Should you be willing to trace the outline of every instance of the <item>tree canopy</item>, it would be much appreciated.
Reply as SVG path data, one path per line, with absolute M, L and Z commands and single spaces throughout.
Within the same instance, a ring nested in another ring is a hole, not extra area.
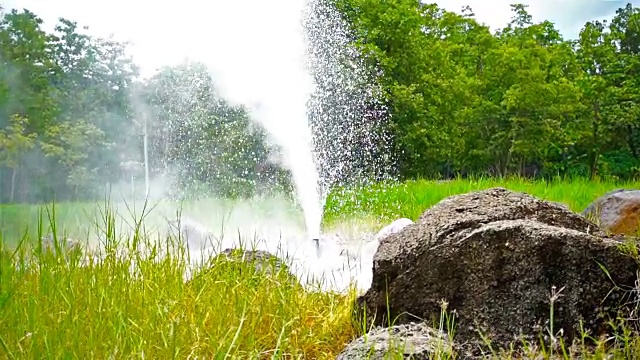
M 577 39 L 565 39 L 550 21 L 534 23 L 524 4 L 512 4 L 512 21 L 496 32 L 475 20 L 470 6 L 456 14 L 417 0 L 317 0 L 340 16 L 349 29 L 336 44 L 358 50 L 337 52 L 340 56 L 355 57 L 362 70 L 356 73 L 383 95 L 373 100 L 367 86 L 354 90 L 348 86 L 337 89 L 338 78 L 321 82 L 309 105 L 313 128 L 334 131 L 335 142 L 323 140 L 324 150 L 339 151 L 345 141 L 344 126 L 366 130 L 371 119 L 385 128 L 368 142 L 359 134 L 358 168 L 377 165 L 370 159 L 385 155 L 396 158 L 401 178 L 515 174 L 536 177 L 570 176 L 630 178 L 640 175 L 640 9 L 629 4 L 619 9 L 611 20 L 586 22 Z M 0 16 L 0 201 L 39 201 L 53 197 L 69 199 L 99 197 L 109 185 L 142 177 L 143 139 L 147 133 L 151 177 L 173 176 L 181 189 L 200 187 L 221 196 L 247 196 L 273 186 L 288 186 L 287 173 L 269 161 L 273 147 L 266 142 L 265 130 L 256 124 L 243 107 L 231 104 L 218 93 L 215 80 L 205 66 L 195 62 L 162 69 L 154 76 L 141 81 L 137 65 L 126 54 L 127 44 L 91 36 L 72 20 L 60 19 L 53 32 L 44 32 L 41 19 L 29 10 L 1 12 Z M 325 48 L 315 54 L 318 66 L 337 62 Z M 321 171 L 336 171 L 337 154 L 325 154 L 330 160 Z M 371 111 L 348 113 L 351 104 L 368 107 Z M 317 40 L 327 44 L 328 31 Z M 379 174 L 377 170 L 356 171 L 351 172 Z M 352 73 L 349 84 L 358 84 Z M 370 142 L 393 142 L 382 146 Z
M 382 69 L 381 81 L 391 110 L 394 139 L 400 144 L 401 174 L 408 177 L 433 177 L 476 174 L 499 175 L 518 174 L 526 176 L 599 176 L 632 177 L 640 175 L 640 86 L 640 10 L 630 4 L 618 10 L 613 20 L 586 22 L 578 39 L 564 39 L 550 21 L 534 23 L 524 4 L 512 4 L 512 20 L 504 28 L 494 32 L 474 19 L 472 9 L 466 6 L 459 14 L 445 11 L 432 4 L 424 4 L 417 0 L 335 0 L 355 34 L 355 42 L 365 56 Z
M 78 199 L 104 196 L 108 186 L 143 178 L 143 137 L 146 132 L 149 152 L 150 175 L 155 178 L 169 176 L 176 180 L 172 190 L 187 190 L 195 187 L 206 188 L 206 193 L 232 197 L 249 195 L 278 175 L 281 170 L 267 166 L 268 147 L 264 140 L 264 130 L 251 122 L 246 111 L 241 107 L 231 105 L 218 95 L 211 75 L 202 64 L 187 63 L 163 69 L 150 79 L 140 80 L 137 66 L 126 54 L 127 44 L 90 36 L 73 21 L 61 18 L 52 34 L 42 30 L 42 21 L 33 12 L 12 10 L 3 14 L 0 25 L 0 201 L 41 201 L 54 196 L 59 199 Z

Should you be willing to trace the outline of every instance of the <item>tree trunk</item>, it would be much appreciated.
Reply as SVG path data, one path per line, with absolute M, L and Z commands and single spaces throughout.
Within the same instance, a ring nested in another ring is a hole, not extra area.
M 13 203 L 14 201 L 15 189 L 15 183 L 17 171 L 17 166 L 15 167 L 13 167 L 12 172 L 11 182 L 10 199 L 10 203 Z
M 598 159 L 600 155 L 599 134 L 600 108 L 598 101 L 594 105 L 594 117 L 592 127 L 592 143 L 591 154 L 589 175 L 589 179 L 592 180 L 596 176 L 597 172 Z
M 636 128 L 631 126 L 632 125 L 628 125 L 627 128 L 627 135 L 626 139 L 631 152 L 635 159 L 640 159 L 640 149 L 638 149 L 638 145 L 636 142 L 638 137 L 636 133 Z

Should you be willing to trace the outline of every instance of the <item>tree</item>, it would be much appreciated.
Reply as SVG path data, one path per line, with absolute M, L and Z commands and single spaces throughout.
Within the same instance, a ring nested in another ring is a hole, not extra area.
M 20 170 L 12 173 L 14 186 L 20 187 L 22 193 L 34 200 L 48 188 L 56 192 L 58 198 L 64 198 L 66 194 L 77 196 L 80 182 L 88 181 L 89 175 L 78 175 L 87 169 L 95 169 L 96 175 L 108 181 L 113 180 L 113 175 L 118 173 L 118 153 L 132 151 L 126 147 L 132 142 L 128 139 L 132 113 L 129 98 L 129 87 L 137 73 L 137 69 L 124 54 L 126 44 L 92 37 L 82 32 L 72 20 L 60 19 L 53 32 L 47 33 L 40 28 L 42 20 L 27 10 L 19 12 L 15 10 L 2 15 L 0 22 L 0 129 L 10 125 L 7 121 L 12 114 L 20 114 L 29 120 L 24 135 L 39 134 L 38 143 L 55 144 L 57 140 L 47 137 L 58 127 L 67 128 L 80 124 L 80 133 L 93 133 L 85 124 L 104 132 L 104 141 L 99 141 L 89 148 L 78 169 L 72 170 L 69 162 L 59 167 L 60 157 L 44 154 L 41 147 L 33 148 L 21 157 Z M 69 182 L 70 175 L 74 180 Z
M 470 6 L 456 14 L 417 0 L 313 0 L 308 25 L 309 61 L 318 86 L 307 106 L 326 187 L 397 175 L 401 178 L 425 177 L 432 178 L 473 175 L 576 176 L 631 178 L 640 174 L 640 9 L 629 4 L 619 9 L 610 21 L 587 22 L 576 41 L 565 40 L 548 20 L 535 23 L 523 4 L 512 4 L 513 21 L 494 33 L 476 21 Z M 96 180 L 112 183 L 121 181 L 120 163 L 130 161 L 142 162 L 144 125 L 148 125 L 150 177 L 173 173 L 180 189 L 198 188 L 219 196 L 250 196 L 265 187 L 288 185 L 290 175 L 271 160 L 279 150 L 267 142 L 265 130 L 253 122 L 245 108 L 230 104 L 217 92 L 215 81 L 204 64 L 190 63 L 164 68 L 152 78 L 141 82 L 136 65 L 126 55 L 127 44 L 91 36 L 73 21 L 61 18 L 52 33 L 42 29 L 42 19 L 28 10 L 0 13 L 0 188 L 5 200 L 40 201 L 45 190 L 54 192 L 57 198 L 92 198 Z
M 515 173 L 527 176 L 584 175 L 631 176 L 639 169 L 637 159 L 640 135 L 638 116 L 640 81 L 640 62 L 638 57 L 639 11 L 630 4 L 618 11 L 607 31 L 606 23 L 587 23 L 577 43 L 563 39 L 550 21 L 534 23 L 524 4 L 514 4 L 512 22 L 492 35 L 487 28 L 475 21 L 470 7 L 464 7 L 461 14 L 450 13 L 437 7 L 410 0 L 395 0 L 382 3 L 368 0 L 335 0 L 350 25 L 363 58 L 379 67 L 382 75 L 378 80 L 385 92 L 385 101 L 389 107 L 394 138 L 402 153 L 402 172 L 404 176 L 450 176 L 454 173 L 504 175 Z
M 87 161 L 91 156 L 94 149 L 110 145 L 105 140 L 105 133 L 94 125 L 81 120 L 74 123 L 68 121 L 49 127 L 46 131 L 45 140 L 41 141 L 40 145 L 46 157 L 55 158 L 67 171 L 67 184 L 71 186 L 75 195 L 78 195 L 79 189 L 83 187 L 87 190 L 90 190 L 92 184 L 95 184 L 96 177 L 99 167 L 92 167 Z
M 268 153 L 264 129 L 251 121 L 248 114 L 244 108 L 230 105 L 218 94 L 214 81 L 206 67 L 199 63 L 185 63 L 179 66 L 165 68 L 145 83 L 139 91 L 137 107 L 140 115 L 152 118 L 148 131 L 151 151 L 150 162 L 155 173 L 172 172 L 178 181 L 178 185 L 185 189 L 206 185 L 213 188 L 215 194 L 225 196 L 248 196 L 256 191 L 257 183 L 265 181 L 264 176 L 275 176 L 275 174 L 262 174 L 258 169 L 267 169 Z
M 625 118 L 621 122 L 620 132 L 624 134 L 624 139 L 634 160 L 636 167 L 640 167 L 640 8 L 634 7 L 629 3 L 623 8 L 618 9 L 609 26 L 610 37 L 616 46 L 617 53 L 616 58 L 618 76 L 613 80 L 616 86 L 623 88 L 621 105 L 623 110 L 621 115 Z
M 139 70 L 125 54 L 126 45 L 118 42 L 92 37 L 79 31 L 76 22 L 61 18 L 55 29 L 55 35 L 50 43 L 60 72 L 56 80 L 56 86 L 60 112 L 55 122 L 74 122 L 79 118 L 84 123 L 91 124 L 104 132 L 104 137 L 109 147 L 96 151 L 97 156 L 88 159 L 101 177 L 110 180 L 116 180 L 115 175 L 123 154 L 137 153 L 140 149 L 137 145 L 132 145 L 136 138 L 129 130 L 133 125 L 134 113 L 130 97 L 131 86 Z
M 0 127 L 7 125 L 1 121 L 7 119 L 13 114 L 21 114 L 30 120 L 28 124 L 27 132 L 37 132 L 47 126 L 56 115 L 57 109 L 50 81 L 52 75 L 55 71 L 55 65 L 46 45 L 52 38 L 39 28 L 43 21 L 33 13 L 26 10 L 22 12 L 13 10 L 9 13 L 5 14 L 0 22 L 0 73 L 2 77 L 0 85 Z
M 9 126 L 4 129 L 0 130 L 0 164 L 4 166 L 8 167 L 12 170 L 11 181 L 11 187 L 9 201 L 14 202 L 16 175 L 18 171 L 21 160 L 25 152 L 33 148 L 36 137 L 35 133 L 26 134 L 26 130 L 29 122 L 27 118 L 15 113 L 9 120 Z
M 583 146 L 588 153 L 589 169 L 589 176 L 594 177 L 598 172 L 603 153 L 617 146 L 615 131 L 620 128 L 621 114 L 620 102 L 623 89 L 614 85 L 614 79 L 617 75 L 616 64 L 616 48 L 609 35 L 606 31 L 606 23 L 597 21 L 587 23 L 580 34 L 580 39 L 576 53 L 583 68 L 583 75 L 578 79 L 578 83 L 584 95 L 585 114 L 583 118 L 585 122 L 583 129 L 589 132 L 583 138 Z

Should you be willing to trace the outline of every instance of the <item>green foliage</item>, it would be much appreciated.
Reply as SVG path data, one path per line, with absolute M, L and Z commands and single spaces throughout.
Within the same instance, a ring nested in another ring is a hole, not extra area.
M 34 201 L 43 200 L 42 196 L 53 192 L 60 198 L 74 197 L 81 188 L 85 197 L 93 194 L 85 191 L 94 184 L 96 177 L 109 181 L 109 175 L 115 174 L 113 156 L 115 146 L 126 142 L 128 132 L 121 131 L 131 122 L 127 88 L 138 72 L 124 56 L 124 45 L 88 36 L 78 31 L 75 23 L 62 18 L 50 35 L 41 29 L 42 20 L 27 10 L 20 12 L 14 10 L 3 15 L 0 24 L 0 128 L 11 125 L 6 121 L 17 116 L 29 119 L 23 134 L 39 145 L 24 149 L 16 166 L 4 166 L 12 169 L 19 168 L 20 172 L 11 171 L 11 183 L 21 201 Z M 0 166 L 0 201 L 7 200 L 5 193 L 8 176 Z M 13 189 L 9 198 L 13 199 Z
M 402 150 L 402 171 L 405 176 L 432 177 L 473 174 L 556 176 L 569 175 L 633 177 L 638 175 L 640 136 L 640 90 L 638 86 L 640 65 L 640 10 L 630 4 L 619 10 L 611 23 L 587 22 L 576 41 L 565 40 L 548 20 L 534 24 L 524 4 L 514 4 L 512 22 L 492 35 L 487 27 L 476 22 L 469 6 L 458 15 L 414 0 L 399 0 L 384 2 L 369 0 L 335 0 L 356 35 L 356 42 L 364 54 L 384 71 L 379 80 L 386 90 L 387 100 L 392 109 L 394 132 Z
M 392 182 L 364 187 L 345 188 L 337 189 L 329 195 L 324 215 L 325 224 L 329 226 L 335 223 L 346 220 L 355 214 L 359 217 L 368 218 L 372 217 L 378 222 L 389 222 L 402 217 L 406 217 L 415 221 L 424 211 L 446 197 L 498 186 L 503 187 L 516 191 L 523 191 L 542 199 L 563 203 L 570 207 L 573 212 L 582 212 L 593 200 L 609 191 L 620 188 L 632 188 L 636 185 L 634 181 L 589 180 L 585 178 L 567 179 L 554 178 L 550 180 L 537 180 L 520 177 L 509 177 L 504 179 L 476 177 L 467 179 L 458 178 L 445 181 L 429 180 L 413 180 L 402 182 Z
M 15 179 L 21 159 L 25 152 L 29 150 L 34 146 L 34 142 L 37 135 L 35 133 L 25 134 L 26 128 L 29 120 L 15 113 L 9 120 L 9 124 L 6 129 L 0 130 L 0 166 L 5 166 L 12 169 L 11 186 L 10 201 L 13 203 L 15 191 Z
M 218 95 L 213 79 L 204 65 L 197 63 L 186 63 L 180 66 L 164 68 L 144 84 L 137 94 L 134 104 L 149 123 L 149 140 L 153 156 L 150 161 L 155 172 L 159 174 L 169 171 L 179 179 L 178 185 L 194 191 L 197 186 L 205 184 L 210 190 L 204 194 L 233 197 L 253 195 L 259 182 L 264 184 L 272 174 L 261 172 L 259 166 L 266 164 L 269 150 L 265 144 L 265 130 L 253 123 L 244 108 L 230 105 Z M 150 113 L 154 118 L 149 119 Z
M 232 197 L 253 195 L 259 188 L 288 185 L 287 174 L 268 164 L 268 152 L 264 130 L 251 123 L 248 114 L 243 108 L 229 104 L 218 94 L 208 70 L 201 64 L 188 64 L 163 69 L 151 79 L 139 81 L 137 67 L 125 54 L 127 44 L 89 36 L 72 21 L 61 18 L 50 35 L 41 29 L 42 20 L 27 10 L 20 12 L 14 10 L 3 15 L 0 24 L 0 126 L 2 155 L 0 161 L 0 201 L 14 201 L 14 195 L 21 201 L 43 201 L 53 195 L 58 199 L 86 199 L 104 196 L 105 185 L 127 182 L 133 177 L 141 178 L 138 165 L 143 163 L 143 137 L 148 134 L 150 173 L 152 177 L 170 175 L 175 182 L 174 190 L 195 190 L 200 193 Z
M 35 134 L 25 134 L 27 124 L 29 120 L 15 113 L 9 120 L 9 126 L 2 130 L 0 130 L 0 162 L 9 167 L 14 168 L 18 166 L 20 162 L 20 157 L 24 151 L 28 150 L 34 146 L 34 141 L 37 135 Z
M 549 20 L 534 24 L 525 5 L 513 4 L 513 20 L 497 32 L 476 21 L 470 6 L 456 14 L 416 0 L 322 0 L 323 6 L 336 6 L 350 27 L 349 37 L 373 72 L 362 78 L 376 78 L 389 114 L 379 134 L 393 134 L 393 146 L 372 146 L 365 151 L 397 149 L 401 178 L 442 178 L 482 175 L 541 177 L 570 176 L 633 178 L 640 174 L 640 9 L 629 4 L 619 9 L 610 21 L 586 22 L 577 40 L 564 39 Z M 291 188 L 289 173 L 269 161 L 271 152 L 279 151 L 266 143 L 264 129 L 253 123 L 245 108 L 227 102 L 217 91 L 215 81 L 203 64 L 189 63 L 162 69 L 149 79 L 139 80 L 137 65 L 125 55 L 127 44 L 90 36 L 73 21 L 61 18 L 52 32 L 44 31 L 41 19 L 33 12 L 13 10 L 0 15 L 0 129 L 3 153 L 0 160 L 0 201 L 43 201 L 55 194 L 57 199 L 85 199 L 99 197 L 108 186 L 142 180 L 143 144 L 146 136 L 151 178 L 170 177 L 177 195 L 192 193 L 243 198 L 271 188 Z M 335 129 L 361 128 L 362 115 L 343 116 L 343 96 L 330 81 L 313 96 L 315 109 L 331 115 L 331 123 L 350 122 Z M 336 152 L 345 136 L 338 130 L 326 148 Z M 377 174 L 376 169 L 350 169 L 355 173 Z M 355 163 L 350 167 L 368 167 L 369 162 Z M 332 162 L 334 157 L 327 155 L 329 167 L 340 167 Z
M 91 151 L 102 146 L 107 147 L 109 144 L 105 142 L 105 135 L 104 131 L 92 124 L 81 121 L 74 124 L 67 121 L 46 128 L 46 140 L 41 142 L 40 144 L 45 157 L 54 157 L 58 159 L 58 163 L 68 170 L 67 183 L 74 188 L 77 194 L 79 186 L 85 185 L 94 182 L 99 168 L 87 168 L 87 164 L 86 160 L 90 157 Z
M 147 356 L 154 358 L 187 358 L 191 357 L 248 359 L 285 357 L 323 359 L 333 358 L 353 336 L 350 307 L 354 300 L 354 292 L 343 295 L 303 290 L 285 270 L 273 271 L 268 275 L 263 271 L 256 271 L 253 262 L 215 262 L 194 273 L 194 281 L 185 283 L 183 275 L 189 259 L 183 244 L 172 238 L 158 243 L 140 229 L 135 234 L 136 241 L 115 230 L 115 213 L 106 208 L 102 219 L 95 219 L 105 224 L 104 235 L 106 239 L 101 253 L 84 253 L 75 249 L 68 252 L 42 251 L 24 241 L 18 249 L 5 247 L 5 239 L 0 235 L 0 353 L 7 358 L 124 358 Z M 163 249 L 171 249 L 173 255 L 165 256 L 158 254 Z M 42 219 L 33 226 L 44 228 Z M 49 222 L 57 221 L 54 215 Z M 138 251 L 143 247 L 150 251 Z

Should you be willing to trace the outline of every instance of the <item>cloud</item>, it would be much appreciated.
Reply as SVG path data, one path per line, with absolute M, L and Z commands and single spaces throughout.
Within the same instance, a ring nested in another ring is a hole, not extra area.
M 437 0 L 425 2 L 434 2 L 445 9 L 458 12 L 464 5 L 470 5 L 479 21 L 488 25 L 493 29 L 501 28 L 509 22 L 512 15 L 509 4 L 522 3 L 528 6 L 528 11 L 532 15 L 534 23 L 546 20 L 553 22 L 565 38 L 573 38 L 577 37 L 581 29 L 587 21 L 610 19 L 615 15 L 615 11 L 630 2 L 635 6 L 640 6 L 640 0 L 625 1 L 621 0 L 504 0 L 475 1 L 466 0 Z

